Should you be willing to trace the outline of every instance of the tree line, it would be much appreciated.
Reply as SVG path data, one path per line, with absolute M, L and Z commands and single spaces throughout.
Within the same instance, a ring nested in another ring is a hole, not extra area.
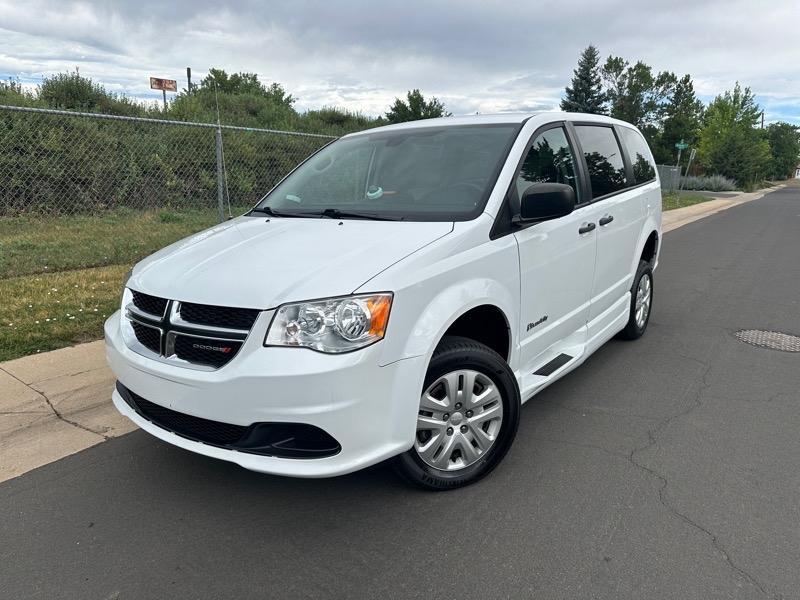
M 41 116 L 0 113 L 0 214 L 15 214 L 36 207 L 49 211 L 62 206 L 86 212 L 122 206 L 139 206 L 148 197 L 150 206 L 214 205 L 216 197 L 216 169 L 213 134 L 207 130 L 174 129 L 90 119 L 61 119 L 59 126 L 43 130 Z M 788 178 L 797 164 L 800 145 L 797 127 L 787 123 L 773 123 L 761 129 L 761 111 L 750 89 L 737 84 L 705 105 L 697 98 L 691 76 L 655 71 L 641 60 L 632 64 L 620 57 L 610 56 L 602 64 L 599 51 L 592 45 L 583 50 L 560 106 L 564 110 L 609 115 L 634 124 L 643 131 L 659 163 L 676 164 L 675 143 L 682 140 L 699 151 L 692 173 L 727 176 L 746 189 L 762 180 Z M 32 92 L 13 81 L 0 82 L 0 104 L 62 109 L 106 114 L 213 123 L 219 118 L 226 124 L 337 136 L 382 125 L 450 115 L 444 103 L 435 97 L 425 97 L 419 89 L 410 90 L 401 98 L 396 98 L 382 115 L 375 117 L 335 107 L 298 111 L 296 98 L 277 82 L 263 83 L 256 74 L 212 69 L 200 82 L 182 90 L 164 107 L 154 103 L 147 104 L 110 91 L 100 84 L 73 71 L 46 77 Z M 233 202 L 251 203 L 297 162 L 321 144 L 325 139 L 225 133 L 225 152 L 230 161 L 227 183 Z M 684 153 L 682 163 L 685 168 L 688 153 Z
M 16 81 L 0 81 L 0 104 L 18 105 L 117 115 L 157 118 L 208 123 L 217 122 L 217 105 L 222 123 L 226 124 L 340 136 L 352 132 L 388 124 L 450 115 L 441 101 L 434 97 L 427 100 L 418 89 L 410 90 L 404 98 L 396 98 L 383 115 L 375 117 L 337 107 L 326 107 L 300 112 L 295 108 L 296 98 L 277 82 L 263 83 L 255 73 L 239 72 L 230 74 L 222 69 L 212 68 L 200 82 L 182 90 L 163 108 L 160 103 L 148 104 L 108 90 L 101 84 L 76 72 L 60 73 L 45 77 L 33 91 L 27 91 Z
M 782 122 L 772 123 L 762 128 L 763 113 L 751 90 L 736 83 L 733 89 L 718 95 L 706 106 L 697 98 L 691 76 L 687 74 L 680 77 L 669 71 L 656 72 L 641 60 L 633 64 L 621 57 L 609 56 L 602 64 L 599 50 L 590 44 L 581 54 L 560 106 L 566 111 L 609 115 L 636 125 L 645 136 L 658 163 L 676 164 L 676 143 L 682 141 L 697 149 L 696 172 L 726 176 L 744 188 L 752 187 L 765 179 L 783 179 L 791 176 L 800 157 L 800 135 L 796 126 Z M 688 153 L 684 153 L 681 167 L 687 167 Z

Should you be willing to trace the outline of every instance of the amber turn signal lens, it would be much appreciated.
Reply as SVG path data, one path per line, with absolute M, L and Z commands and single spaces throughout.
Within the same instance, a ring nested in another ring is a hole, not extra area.
M 388 321 L 392 300 L 392 296 L 378 296 L 367 300 L 367 306 L 370 312 L 371 320 L 369 335 L 382 338 L 385 334 L 386 328 Z

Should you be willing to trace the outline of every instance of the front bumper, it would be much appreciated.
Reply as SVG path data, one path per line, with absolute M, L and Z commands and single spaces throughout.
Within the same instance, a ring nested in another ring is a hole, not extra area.
M 255 423 L 300 423 L 318 427 L 334 438 L 342 448 L 337 454 L 323 458 L 278 458 L 214 446 L 180 436 L 142 417 L 114 390 L 113 401 L 118 410 L 141 428 L 164 441 L 200 454 L 229 461 L 251 470 L 273 474 L 302 477 L 322 477 L 346 474 L 376 463 L 407 450 L 413 443 L 419 399 L 425 372 L 424 357 L 409 358 L 379 367 L 380 343 L 350 354 L 324 355 L 307 349 L 262 347 L 262 341 L 271 314 L 262 314 L 236 358 L 217 371 L 197 371 L 147 358 L 130 350 L 122 340 L 118 311 L 104 324 L 108 363 L 122 385 L 147 401 L 186 415 L 233 425 L 249 426 Z

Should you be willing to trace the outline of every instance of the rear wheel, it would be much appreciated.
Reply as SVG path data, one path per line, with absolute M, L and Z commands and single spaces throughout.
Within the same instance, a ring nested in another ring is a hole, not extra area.
M 653 273 L 651 263 L 641 260 L 631 290 L 631 299 L 629 320 L 625 328 L 620 332 L 619 337 L 628 340 L 635 340 L 642 336 L 648 325 L 652 307 L 653 289 Z
M 519 394 L 516 379 L 505 361 L 497 353 L 480 343 L 462 337 L 446 337 L 436 350 L 429 366 L 420 400 L 414 445 L 410 450 L 395 459 L 395 467 L 402 477 L 411 483 L 433 490 L 451 489 L 473 483 L 489 473 L 501 460 L 509 448 L 515 436 L 519 419 Z

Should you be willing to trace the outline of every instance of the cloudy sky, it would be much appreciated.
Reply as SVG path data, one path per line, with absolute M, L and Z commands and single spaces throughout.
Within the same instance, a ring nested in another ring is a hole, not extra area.
M 674 0 L 663 2 L 548 0 L 470 1 L 405 0 L 400 2 L 341 0 L 314 1 L 108 0 L 73 2 L 62 0 L 0 0 L 0 79 L 14 78 L 33 86 L 45 75 L 74 68 L 113 89 L 140 98 L 158 98 L 149 88 L 148 76 L 174 78 L 185 88 L 185 66 L 191 66 L 196 80 L 210 67 L 256 72 L 263 81 L 278 81 L 297 98 L 299 110 L 333 104 L 375 115 L 384 112 L 394 97 L 416 87 L 443 100 L 454 114 L 555 108 L 583 47 L 593 42 L 604 57 L 610 54 L 647 62 L 657 69 L 693 75 L 697 92 L 705 101 L 740 81 L 754 90 L 770 121 L 784 120 L 800 124 L 800 1 Z

